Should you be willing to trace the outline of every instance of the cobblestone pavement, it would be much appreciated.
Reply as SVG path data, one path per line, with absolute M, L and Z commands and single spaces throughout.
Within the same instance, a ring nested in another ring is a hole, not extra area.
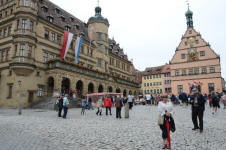
M 161 132 L 157 124 L 157 118 L 158 114 L 157 107 L 153 106 L 135 106 L 131 112 L 130 110 L 130 119 L 115 119 L 115 109 L 113 108 L 113 116 L 96 116 L 95 110 L 86 111 L 84 116 L 80 116 L 80 109 L 70 109 L 67 119 L 58 118 L 55 111 L 37 110 L 23 110 L 22 116 L 17 116 L 17 110 L 5 109 L 0 109 L 0 149 L 3 150 L 120 150 L 156 150 L 161 149 L 162 143 Z M 183 108 L 179 106 L 175 106 L 175 114 L 174 116 L 177 129 L 175 133 L 171 133 L 172 143 L 172 149 L 183 150 L 226 150 L 226 110 L 220 109 L 217 115 L 212 115 L 209 108 L 206 109 L 204 117 L 204 131 L 201 135 L 198 131 L 192 131 L 191 111 L 190 108 Z

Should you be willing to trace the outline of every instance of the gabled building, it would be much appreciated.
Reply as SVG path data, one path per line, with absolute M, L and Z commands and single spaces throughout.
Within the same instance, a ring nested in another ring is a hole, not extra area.
M 193 13 L 189 8 L 185 15 L 187 20 L 187 29 L 181 40 L 181 41 L 175 52 L 174 56 L 170 62 L 171 74 L 171 81 L 172 93 L 177 95 L 183 92 L 190 93 L 192 83 L 193 84 L 198 84 L 200 88 L 199 87 L 200 92 L 208 94 L 212 92 L 222 92 L 222 80 L 221 73 L 220 56 L 214 52 L 209 43 L 204 40 L 201 34 L 194 29 L 193 22 Z

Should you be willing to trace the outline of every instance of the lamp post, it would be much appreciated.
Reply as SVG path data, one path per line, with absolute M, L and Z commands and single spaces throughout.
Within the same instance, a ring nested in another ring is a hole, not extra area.
M 19 90 L 19 99 L 21 94 L 20 91 L 21 93 L 22 81 L 21 80 L 18 80 L 18 84 L 20 89 Z M 21 115 L 22 113 L 22 107 L 20 103 L 18 105 L 18 115 Z

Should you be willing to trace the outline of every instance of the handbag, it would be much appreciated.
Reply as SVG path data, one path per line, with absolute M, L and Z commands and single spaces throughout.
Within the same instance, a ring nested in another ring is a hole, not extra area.
M 159 115 L 158 120 L 158 125 L 163 125 L 164 121 L 164 115 L 163 117 L 160 113 Z

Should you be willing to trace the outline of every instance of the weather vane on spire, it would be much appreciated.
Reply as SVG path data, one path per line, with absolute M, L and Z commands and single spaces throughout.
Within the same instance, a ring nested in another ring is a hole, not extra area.
M 99 7 L 99 0 L 97 0 L 98 5 Z

